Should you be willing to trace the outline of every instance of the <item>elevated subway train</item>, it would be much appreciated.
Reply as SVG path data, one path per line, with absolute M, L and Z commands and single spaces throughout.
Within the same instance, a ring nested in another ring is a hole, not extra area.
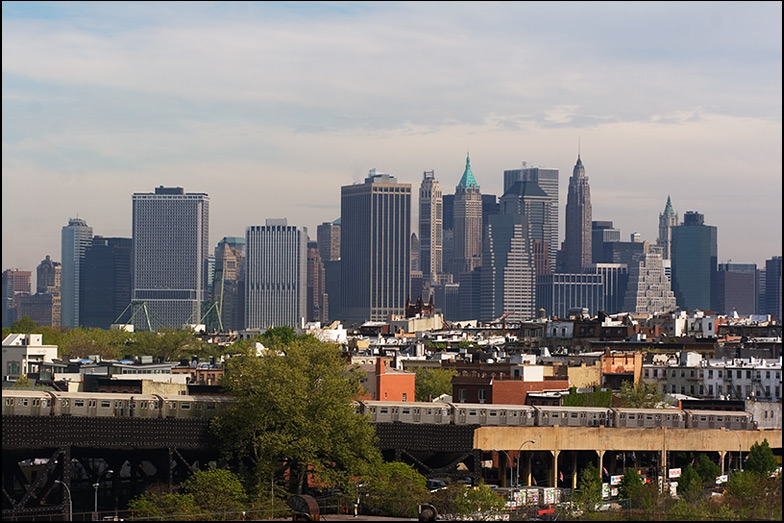
M 738 411 L 714 411 L 692 410 L 506 405 L 453 403 L 393 402 L 363 400 L 355 403 L 357 413 L 368 415 L 374 423 L 448 424 L 469 425 L 539 427 L 556 426 L 647 428 L 659 427 L 713 429 L 748 430 L 757 428 L 750 413 Z M 6 389 L 3 393 L 3 415 L 163 418 L 211 418 L 221 413 L 225 407 L 233 401 L 230 396 L 205 396 L 111 393 L 80 393 Z
M 372 421 L 377 423 L 394 422 L 420 424 L 450 424 L 467 425 L 540 427 L 557 426 L 639 428 L 656 428 L 660 427 L 675 428 L 748 430 L 756 428 L 750 413 L 738 411 L 715 411 L 664 409 L 648 409 L 507 405 L 483 404 L 363 401 L 358 404 L 359 412 L 370 416 Z

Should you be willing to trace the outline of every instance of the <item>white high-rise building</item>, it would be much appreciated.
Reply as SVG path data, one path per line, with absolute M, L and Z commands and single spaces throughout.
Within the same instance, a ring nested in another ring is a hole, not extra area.
M 439 183 L 434 175 L 434 171 L 425 171 L 419 191 L 419 218 L 420 268 L 426 281 L 435 281 L 439 274 L 443 272 L 443 194 Z
M 87 247 L 91 244 L 93 235 L 92 227 L 88 226 L 85 220 L 77 218 L 71 218 L 67 226 L 62 228 L 61 247 L 62 264 L 61 269 L 61 325 L 73 328 L 80 327 L 80 318 L 79 314 L 80 308 L 81 266 Z
M 636 258 L 629 268 L 628 281 L 622 309 L 625 312 L 651 314 L 674 311 L 677 307 L 675 296 L 671 288 L 670 280 L 666 277 L 661 255 L 653 253 L 646 253 Z
M 179 327 L 185 324 L 197 324 L 201 322 L 201 305 L 207 296 L 207 263 L 209 252 L 209 196 L 204 193 L 185 193 L 182 187 L 160 187 L 156 188 L 154 193 L 133 193 L 133 285 L 132 300 L 137 306 L 146 305 L 147 314 L 139 312 L 133 317 L 136 328 L 146 329 L 149 316 L 149 327 L 155 330 L 163 326 Z
M 286 219 L 266 219 L 266 226 L 251 226 L 246 228 L 246 252 L 245 309 L 245 328 L 266 328 L 282 326 L 302 328 L 307 312 L 307 231 L 304 227 L 289 226 Z

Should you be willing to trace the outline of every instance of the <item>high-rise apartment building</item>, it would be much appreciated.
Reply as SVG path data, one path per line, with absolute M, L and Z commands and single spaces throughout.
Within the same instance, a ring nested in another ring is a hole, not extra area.
M 677 225 L 678 215 L 674 212 L 669 194 L 667 200 L 663 213 L 659 213 L 659 232 L 657 241 L 657 245 L 662 248 L 662 256 L 663 260 L 667 260 L 671 259 L 671 247 L 672 227 Z
M 559 233 L 558 229 L 559 219 L 559 173 L 558 169 L 538 167 L 530 167 L 523 161 L 522 168 L 516 169 L 504 170 L 504 193 L 506 193 L 515 182 L 534 182 L 551 198 L 550 215 L 548 221 L 553 224 L 548 241 L 548 254 L 550 268 L 556 268 L 556 255 L 559 243 Z
M 675 296 L 671 289 L 671 284 L 665 273 L 661 255 L 657 253 L 647 253 L 636 257 L 629 268 L 628 281 L 622 308 L 623 312 L 647 314 L 654 314 L 674 311 L 677 307 Z
M 423 179 L 419 189 L 419 233 L 420 255 L 419 264 L 425 281 L 437 281 L 438 275 L 443 272 L 443 193 L 439 183 L 435 176 L 433 171 L 424 171 Z
M 132 277 L 132 238 L 124 238 L 95 236 L 86 251 L 82 265 L 81 293 L 80 304 L 81 308 L 80 315 L 82 326 L 109 329 L 131 303 Z
M 717 227 L 704 225 L 704 215 L 691 211 L 687 211 L 683 218 L 683 224 L 672 227 L 671 251 L 672 261 L 672 288 L 675 293 L 678 306 L 684 310 L 698 309 L 703 310 L 714 310 L 715 303 L 712 296 L 715 292 L 715 284 L 718 258 Z
M 61 272 L 62 268 L 60 262 L 54 262 L 48 254 L 45 259 L 41 261 L 36 270 L 36 285 L 37 293 L 46 294 L 59 294 L 61 285 Z
M 411 184 L 398 184 L 395 177 L 371 169 L 363 184 L 357 184 L 341 187 L 341 306 L 343 318 L 349 321 L 386 320 L 390 314 L 404 315 L 406 303 L 410 296 L 410 246 Z
M 149 327 L 155 330 L 163 326 L 179 327 L 184 324 L 201 323 L 201 306 L 207 296 L 207 262 L 209 251 L 209 196 L 204 193 L 185 193 L 182 187 L 168 187 L 158 186 L 153 193 L 134 193 L 132 226 L 133 242 L 133 288 L 132 299 L 135 305 L 145 305 L 150 319 Z M 139 313 L 133 318 L 137 329 L 147 328 L 146 315 Z
M 73 328 L 81 326 L 80 315 L 80 301 L 82 270 L 81 265 L 87 248 L 92 241 L 93 233 L 92 227 L 88 226 L 85 220 L 77 218 L 71 218 L 67 226 L 62 227 L 61 248 L 62 253 L 61 284 L 61 325 Z
M 467 154 L 464 172 L 457 186 L 454 201 L 454 258 L 451 272 L 457 277 L 464 272 L 469 272 L 482 264 L 482 195 L 471 168 L 470 159 Z
M 581 273 L 584 265 L 592 263 L 592 209 L 589 183 L 579 153 L 578 158 L 569 182 L 566 210 L 565 237 L 560 255 L 559 271 L 566 273 Z
M 302 327 L 307 314 L 307 232 L 304 227 L 289 226 L 286 219 L 266 219 L 266 226 L 251 226 L 246 228 L 246 239 L 245 328 L 267 328 L 281 326 Z

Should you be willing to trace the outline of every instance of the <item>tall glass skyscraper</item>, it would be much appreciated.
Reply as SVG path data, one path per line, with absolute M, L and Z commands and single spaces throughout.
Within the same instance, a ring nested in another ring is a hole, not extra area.
M 82 270 L 81 266 L 87 247 L 92 243 L 93 229 L 87 225 L 85 220 L 77 218 L 71 218 L 67 226 L 62 228 L 61 251 L 62 258 L 61 273 L 61 325 L 73 328 L 80 327 L 80 290 Z
M 206 299 L 207 287 L 207 261 L 209 253 L 209 196 L 204 193 L 185 193 L 182 187 L 160 187 L 156 188 L 154 193 L 133 193 L 133 298 L 135 305 L 145 304 L 153 331 L 163 326 L 179 327 L 184 324 L 195 324 L 201 321 L 201 304 Z M 142 313 L 137 313 L 133 321 L 138 329 L 147 328 L 146 319 Z
M 303 227 L 289 226 L 286 219 L 268 219 L 265 226 L 250 226 L 246 230 L 245 328 L 267 328 L 281 326 L 302 327 L 307 313 L 307 232 Z
M 377 172 L 372 168 L 364 183 L 341 187 L 341 306 L 343 318 L 349 321 L 386 320 L 390 314 L 404 315 L 406 302 L 410 297 L 410 244 L 411 184 L 398 184 L 395 177 Z
M 443 194 L 439 183 L 434 175 L 434 171 L 425 171 L 419 190 L 419 217 L 420 267 L 424 278 L 430 281 L 437 281 L 437 277 L 443 270 Z
M 559 271 L 566 273 L 581 273 L 585 265 L 592 263 L 592 210 L 590 188 L 581 159 L 579 155 L 571 177 L 569 181 L 569 185 L 566 208 L 565 237 L 559 262 Z
M 108 329 L 131 303 L 131 286 L 132 238 L 106 238 L 96 235 L 86 251 L 82 267 L 80 307 L 81 326 Z
M 686 211 L 682 225 L 672 227 L 671 249 L 672 263 L 672 287 L 679 307 L 684 310 L 698 309 L 703 310 L 715 310 L 716 304 L 714 298 L 718 258 L 717 227 L 705 225 L 703 215 L 693 211 Z

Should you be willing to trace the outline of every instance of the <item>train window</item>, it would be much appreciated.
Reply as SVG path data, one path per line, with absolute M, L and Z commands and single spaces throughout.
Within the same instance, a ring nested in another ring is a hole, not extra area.
M 101 401 L 101 407 L 104 408 L 110 408 L 111 406 L 111 402 L 109 401 Z
M 626 416 L 626 415 L 622 413 L 621 415 L 620 413 L 620 418 L 621 420 L 625 420 Z
M 653 419 L 653 416 L 651 415 L 646 415 L 646 419 L 651 420 Z
M 209 409 L 215 409 L 215 404 L 214 402 L 210 402 L 206 404 L 206 408 Z
M 630 414 L 629 417 L 629 419 L 634 420 L 632 419 L 636 419 L 636 415 L 634 414 Z
M 577 413 L 571 413 L 571 418 L 575 418 L 579 417 L 577 415 Z
M 555 418 L 559 417 L 559 414 L 557 413 L 553 413 L 552 417 L 553 416 Z
M 402 412 L 404 414 L 410 414 L 410 409 L 403 409 Z
M 491 411 L 490 414 L 490 416 L 497 416 L 497 412 L 493 411 Z
M 381 414 L 386 414 L 388 413 L 388 409 L 386 408 L 381 408 L 380 411 Z
M 477 414 L 477 412 L 475 411 L 469 411 L 469 415 L 474 416 L 478 415 Z
M 5 404 L 7 405 L 5 406 L 14 406 L 14 400 L 11 398 L 6 398 Z
M 150 404 L 150 408 L 153 409 L 157 409 L 158 407 L 158 405 L 156 401 L 151 401 Z
M 35 407 L 39 406 L 40 400 L 38 399 L 33 399 L 33 401 L 32 405 Z
M 74 406 L 77 407 L 84 407 L 84 400 L 75 400 L 74 402 Z
M 191 408 L 191 404 L 189 403 L 182 403 L 180 408 L 184 410 L 188 410 Z

